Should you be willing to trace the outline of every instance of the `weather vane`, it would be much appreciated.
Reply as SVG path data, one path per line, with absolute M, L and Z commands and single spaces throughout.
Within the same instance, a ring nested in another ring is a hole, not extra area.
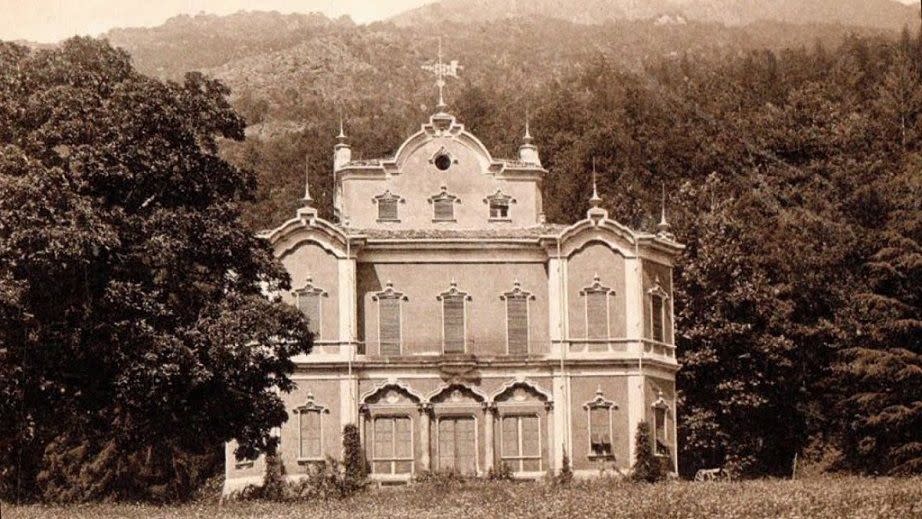
M 446 84 L 445 77 L 449 77 L 458 78 L 458 71 L 464 68 L 460 65 L 457 60 L 453 60 L 448 63 L 443 63 L 442 48 L 442 40 L 440 36 L 439 41 L 437 63 L 429 65 L 423 65 L 421 68 L 434 74 L 437 79 L 436 83 L 439 93 L 439 97 L 437 107 L 440 110 L 444 110 L 447 106 L 444 101 L 443 94 L 443 89 Z

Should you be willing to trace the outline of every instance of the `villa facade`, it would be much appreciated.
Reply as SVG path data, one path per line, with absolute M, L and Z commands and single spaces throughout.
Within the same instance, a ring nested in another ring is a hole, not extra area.
M 505 463 L 518 478 L 536 478 L 559 471 L 566 455 L 576 476 L 625 473 L 633 463 L 635 427 L 645 419 L 653 429 L 656 453 L 676 459 L 675 373 L 677 369 L 673 312 L 673 262 L 682 249 L 663 220 L 655 234 L 636 232 L 611 219 L 595 192 L 585 219 L 570 225 L 546 224 L 542 207 L 542 183 L 547 174 L 527 128 L 517 159 L 493 159 L 485 145 L 442 109 L 402 144 L 391 159 L 355 161 L 343 132 L 334 151 L 334 223 L 320 218 L 309 197 L 295 217 L 265 235 L 292 278 L 293 291 L 282 296 L 307 316 L 316 339 L 313 353 L 296 358 L 295 390 L 282 396 L 291 416 L 280 429 L 280 458 L 289 477 L 297 477 L 328 457 L 341 459 L 343 426 L 358 424 L 373 481 L 400 484 L 425 471 L 450 471 L 480 476 Z M 261 481 L 265 460 L 238 462 L 228 444 L 226 493 Z

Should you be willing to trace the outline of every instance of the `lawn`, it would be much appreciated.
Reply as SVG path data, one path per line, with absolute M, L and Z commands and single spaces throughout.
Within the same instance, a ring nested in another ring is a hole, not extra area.
M 85 505 L 74 507 L 32 506 L 16 507 L 3 504 L 3 518 L 198 518 L 216 519 L 231 518 L 384 518 L 569 517 L 679 518 L 692 517 L 723 518 L 753 517 L 766 518 L 922 517 L 922 478 L 904 479 L 843 477 L 792 481 L 772 480 L 710 483 L 676 482 L 654 485 L 641 485 L 612 481 L 577 482 L 563 489 L 536 483 L 496 483 L 478 482 L 448 486 L 422 484 L 407 488 L 370 491 L 349 499 L 303 503 L 255 503 L 251 502 L 201 503 L 161 507 L 146 505 Z

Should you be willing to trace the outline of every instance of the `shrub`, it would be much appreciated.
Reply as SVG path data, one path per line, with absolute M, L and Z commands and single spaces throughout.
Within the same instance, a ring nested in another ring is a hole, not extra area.
M 494 481 L 510 481 L 514 480 L 514 473 L 510 466 L 503 460 L 496 468 L 491 467 L 488 472 L 488 479 Z
M 556 483 L 560 485 L 568 485 L 573 479 L 573 474 L 571 466 L 569 457 L 566 452 L 565 448 L 562 460 L 562 464 L 560 472 L 557 476 Z
M 367 465 L 359 434 L 358 428 L 353 424 L 348 424 L 344 427 L 343 434 L 344 464 L 343 495 L 350 495 L 364 488 L 367 484 Z
M 646 421 L 641 421 L 638 425 L 635 441 L 636 455 L 636 459 L 632 471 L 631 479 L 635 481 L 643 481 L 653 483 L 665 479 L 665 471 L 661 460 L 657 458 L 653 450 L 653 442 L 649 425 Z

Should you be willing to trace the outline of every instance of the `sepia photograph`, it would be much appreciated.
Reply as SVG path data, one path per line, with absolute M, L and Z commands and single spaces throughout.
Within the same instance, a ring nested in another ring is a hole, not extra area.
M 916 0 L 0 0 L 0 515 L 3 519 L 548 518 L 922 518 L 922 2 Z

